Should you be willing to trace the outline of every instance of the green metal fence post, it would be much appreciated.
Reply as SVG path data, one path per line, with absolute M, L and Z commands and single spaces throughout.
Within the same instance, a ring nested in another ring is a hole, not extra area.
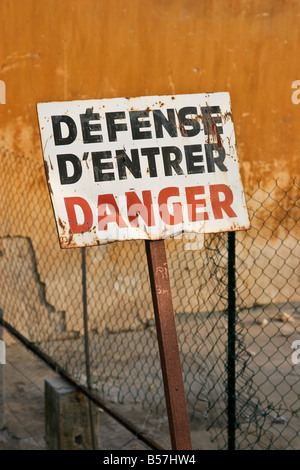
M 236 392 L 235 394 L 236 380 L 235 368 L 236 354 L 236 337 L 235 326 L 236 304 L 235 289 L 236 285 L 235 274 L 235 232 L 228 232 L 228 345 L 227 368 L 227 375 L 228 381 L 227 386 L 228 398 L 227 407 L 228 429 L 228 450 L 235 450 L 236 411 Z

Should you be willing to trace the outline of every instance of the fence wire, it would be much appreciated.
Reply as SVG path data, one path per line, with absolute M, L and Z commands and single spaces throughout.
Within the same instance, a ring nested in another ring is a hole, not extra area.
M 247 197 L 252 229 L 245 233 L 237 233 L 236 256 L 237 294 L 239 301 L 239 310 L 238 317 L 245 348 L 248 355 L 247 368 L 252 371 L 251 382 L 255 393 L 251 401 L 252 410 L 247 412 L 248 422 L 239 421 L 237 438 L 240 448 L 253 448 L 300 449 L 300 443 L 300 384 L 299 380 L 300 370 L 300 362 L 293 353 L 296 341 L 300 340 L 299 263 L 300 259 L 299 230 L 300 213 L 299 206 L 299 183 L 297 179 L 289 179 L 285 181 L 271 181 L 263 186 L 260 182 Z M 247 410 L 249 401 L 243 397 L 243 408 Z
M 166 241 L 172 293 L 192 438 L 193 449 L 228 448 L 228 422 L 233 426 L 235 447 L 242 449 L 300 449 L 299 425 L 300 365 L 293 363 L 293 342 L 300 338 L 299 254 L 299 188 L 296 180 L 282 181 L 271 180 L 266 187 L 259 183 L 246 195 L 252 228 L 246 232 L 237 232 L 235 244 L 236 310 L 234 331 L 228 331 L 228 260 L 230 255 L 227 234 L 185 235 Z M 111 405 L 138 429 L 137 435 L 120 444 L 120 448 L 128 448 L 140 433 L 146 433 L 164 448 L 170 448 L 167 419 L 144 241 L 120 242 L 98 247 L 64 250 L 59 249 L 56 229 L 42 165 L 30 159 L 1 148 L 0 153 L 0 271 L 0 304 L 5 321 L 35 346 L 35 351 L 48 356 L 79 385 L 84 386 L 100 400 Z M 227 349 L 233 334 L 234 339 L 235 409 L 234 416 L 229 415 L 228 403 L 230 370 L 228 359 L 234 352 Z

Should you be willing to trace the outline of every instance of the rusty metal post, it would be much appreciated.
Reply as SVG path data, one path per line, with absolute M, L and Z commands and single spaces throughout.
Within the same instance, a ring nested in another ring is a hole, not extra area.
M 174 312 L 170 284 L 168 267 L 164 240 L 158 240 L 154 241 L 146 240 L 145 242 L 151 286 L 159 348 L 168 417 L 171 442 L 173 450 L 192 450 L 184 387 L 180 359 Z
M 92 387 L 90 367 L 90 361 L 89 346 L 90 346 L 88 330 L 88 322 L 87 299 L 87 292 L 86 269 L 86 249 L 84 246 L 81 250 L 82 258 L 82 281 L 83 303 L 83 309 L 84 331 L 84 341 L 85 359 L 87 382 L 88 391 L 92 391 Z M 92 447 L 95 451 L 97 447 L 95 432 L 95 426 L 92 405 L 91 401 L 89 399 L 88 403 L 89 407 L 89 412 L 91 433 L 91 437 Z

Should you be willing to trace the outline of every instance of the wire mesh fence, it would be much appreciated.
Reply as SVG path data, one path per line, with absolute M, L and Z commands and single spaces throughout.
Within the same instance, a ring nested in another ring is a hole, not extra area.
M 293 359 L 292 343 L 300 338 L 299 275 L 299 188 L 296 180 L 282 181 L 271 180 L 266 187 L 258 183 L 246 197 L 252 228 L 246 232 L 237 232 L 232 246 L 232 234 L 185 235 L 166 241 L 172 293 L 192 438 L 193 448 L 228 448 L 230 440 L 233 447 L 244 449 L 269 448 L 300 449 L 299 423 L 300 367 Z M 35 352 L 48 357 L 79 385 L 84 387 L 103 403 L 107 403 L 133 423 L 136 435 L 147 434 L 167 450 L 170 446 L 162 380 L 144 241 L 124 242 L 82 249 L 60 250 L 42 164 L 2 148 L 0 154 L 0 281 L 1 285 L 0 302 L 4 320 L 34 347 Z M 228 294 L 232 275 L 227 274 L 231 256 L 235 273 L 234 315 L 230 314 Z
M 236 264 L 237 282 L 237 295 L 240 300 L 238 318 L 248 356 L 247 368 L 252 371 L 251 381 L 255 391 L 253 409 L 247 424 L 241 423 L 237 437 L 241 447 L 264 445 L 275 449 L 300 449 L 299 423 L 300 412 L 299 399 L 300 386 L 299 379 L 300 369 L 299 362 L 293 353 L 293 347 L 300 336 L 299 271 L 300 252 L 299 241 L 299 182 L 295 179 L 284 181 L 271 181 L 265 186 L 259 184 L 248 197 L 248 207 L 250 214 L 252 229 L 246 234 L 238 233 Z M 255 427 L 263 430 L 267 439 L 254 434 Z M 249 406 L 246 400 L 244 407 Z

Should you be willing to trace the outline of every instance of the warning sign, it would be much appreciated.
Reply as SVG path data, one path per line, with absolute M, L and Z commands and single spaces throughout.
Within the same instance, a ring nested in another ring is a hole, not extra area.
M 38 114 L 47 179 L 55 215 L 61 248 L 80 247 L 107 243 L 118 240 L 167 238 L 184 232 L 216 232 L 249 229 L 249 221 L 242 184 L 241 183 L 229 94 L 225 93 L 202 94 L 124 98 L 45 103 L 38 104 Z

